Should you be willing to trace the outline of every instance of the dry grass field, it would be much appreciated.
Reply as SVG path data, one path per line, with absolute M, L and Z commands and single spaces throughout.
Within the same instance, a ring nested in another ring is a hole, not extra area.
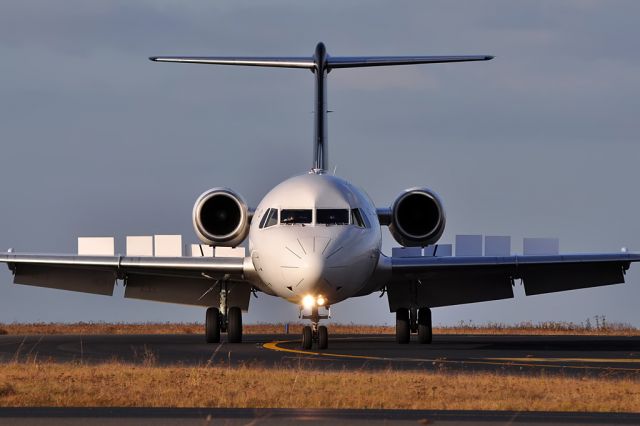
M 96 365 L 43 363 L 39 362 L 8 363 L 0 365 L 0 407 L 29 406 L 75 407 L 96 406 L 143 407 L 262 407 L 436 409 L 481 409 L 485 410 L 639 412 L 640 408 L 640 380 L 631 378 L 619 379 L 609 378 L 511 375 L 492 373 L 458 373 L 386 370 L 381 372 L 357 371 L 324 371 L 299 368 L 268 368 L 249 366 L 230 368 L 224 365 L 184 366 L 158 366 L 151 353 L 143 366 L 116 362 Z
M 597 316 L 592 319 L 580 324 L 565 322 L 546 322 L 536 323 L 528 322 L 511 325 L 495 323 L 481 324 L 475 324 L 471 322 L 462 322 L 454 326 L 435 326 L 434 334 L 492 334 L 515 335 L 597 335 L 640 336 L 640 329 L 626 324 L 614 323 L 607 323 L 605 318 Z M 105 323 L 101 322 L 91 323 L 18 323 L 0 324 L 0 334 L 23 335 L 66 334 L 194 334 L 203 332 L 203 324 L 197 323 Z M 391 334 L 395 332 L 393 326 L 384 326 L 349 324 L 328 324 L 332 334 Z M 260 323 L 244 325 L 244 332 L 250 334 L 283 334 L 285 329 L 285 323 L 275 324 Z M 303 323 L 289 323 L 289 332 L 293 334 L 300 334 Z

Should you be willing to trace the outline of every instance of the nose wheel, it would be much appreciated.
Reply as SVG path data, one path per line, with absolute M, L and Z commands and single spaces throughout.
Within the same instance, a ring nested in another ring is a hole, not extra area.
M 318 349 L 327 349 L 328 345 L 328 331 L 326 326 L 319 326 L 318 328 L 317 335 Z
M 310 326 L 304 326 L 302 332 L 302 348 L 306 350 L 311 349 L 312 347 L 313 339 L 313 335 L 312 330 Z
M 304 326 L 302 332 L 302 349 L 308 350 L 312 348 L 313 342 L 317 342 L 317 349 L 328 349 L 328 330 L 326 326 L 317 326 L 315 333 L 312 326 Z
M 301 315 L 301 319 L 310 319 L 312 322 L 311 326 L 304 326 L 302 332 L 302 341 L 301 343 L 302 349 L 308 350 L 312 348 L 314 342 L 315 342 L 318 350 L 327 349 L 328 347 L 328 331 L 327 326 L 319 325 L 319 321 L 322 319 L 328 319 L 330 315 L 319 315 L 317 306 L 314 306 L 311 310 L 311 315 Z

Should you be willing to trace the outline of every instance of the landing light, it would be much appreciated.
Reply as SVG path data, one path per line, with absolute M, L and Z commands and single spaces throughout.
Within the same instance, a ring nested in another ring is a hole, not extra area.
M 323 306 L 325 304 L 325 300 L 323 296 L 318 296 L 316 302 L 318 306 Z
M 308 309 L 312 308 L 315 304 L 315 300 L 313 296 L 309 295 L 305 295 L 302 301 L 304 308 Z

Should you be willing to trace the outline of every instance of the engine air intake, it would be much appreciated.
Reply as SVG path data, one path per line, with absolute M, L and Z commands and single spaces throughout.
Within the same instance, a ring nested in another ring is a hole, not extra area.
M 238 246 L 246 237 L 249 230 L 249 213 L 247 205 L 239 195 L 227 188 L 214 188 L 202 194 L 195 203 L 193 214 L 193 221 L 196 234 L 205 244 L 219 246 Z
M 445 226 L 445 213 L 441 202 L 435 193 L 427 189 L 408 189 L 396 199 L 392 208 L 391 216 L 390 231 L 395 240 L 404 246 L 424 246 L 435 243 L 441 236 Z

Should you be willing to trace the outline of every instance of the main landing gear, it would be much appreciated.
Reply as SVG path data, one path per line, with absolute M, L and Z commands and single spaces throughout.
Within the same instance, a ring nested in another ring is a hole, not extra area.
M 322 319 L 328 319 L 330 315 L 320 315 L 317 306 L 312 306 L 310 315 L 301 315 L 301 319 L 309 319 L 313 322 L 311 326 L 304 326 L 302 332 L 302 349 L 308 350 L 312 348 L 313 342 L 317 342 L 317 349 L 328 349 L 328 330 L 326 326 L 319 325 L 319 321 Z
M 206 312 L 205 331 L 206 343 L 220 343 L 221 332 L 227 332 L 227 338 L 229 343 L 242 343 L 242 313 L 240 308 L 236 307 L 229 308 L 226 315 L 221 314 L 219 310 L 214 307 L 209 307 Z
M 419 343 L 424 344 L 428 344 L 432 342 L 432 318 L 430 308 L 425 307 L 420 309 L 414 308 L 409 309 L 405 308 L 399 308 L 396 312 L 396 341 L 400 344 L 408 344 L 410 341 L 410 333 L 417 333 Z
M 220 343 L 220 332 L 227 332 L 228 343 L 242 343 L 242 312 L 240 308 L 234 306 L 227 308 L 227 294 L 228 294 L 226 282 L 224 282 L 220 291 L 220 309 L 213 307 L 209 307 L 206 312 L 205 331 L 206 343 Z

